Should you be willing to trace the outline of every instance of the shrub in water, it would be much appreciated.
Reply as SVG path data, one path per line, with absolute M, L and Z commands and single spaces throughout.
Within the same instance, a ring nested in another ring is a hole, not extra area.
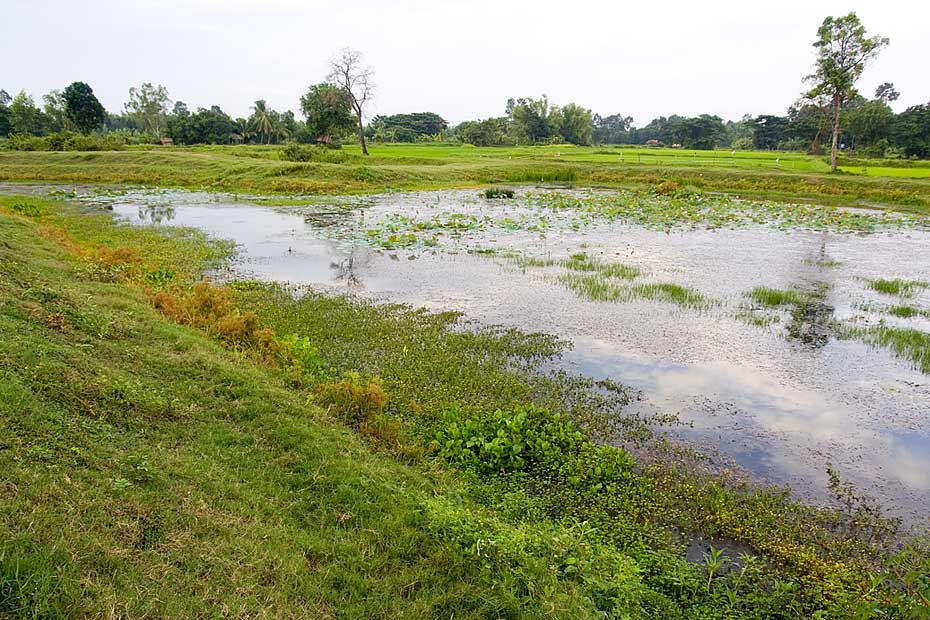
M 507 188 L 492 187 L 485 190 L 483 194 L 486 199 L 509 199 L 514 197 L 514 190 Z

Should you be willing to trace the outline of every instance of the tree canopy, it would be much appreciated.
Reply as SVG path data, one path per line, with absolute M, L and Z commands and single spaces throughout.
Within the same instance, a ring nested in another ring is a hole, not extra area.
M 77 129 L 83 133 L 88 134 L 102 125 L 106 117 L 106 111 L 93 92 L 90 86 L 83 82 L 74 82 L 64 89 L 63 97 L 65 105 L 65 112 L 68 119 Z
M 300 102 L 301 110 L 305 118 L 306 131 L 312 141 L 323 141 L 328 142 L 347 133 L 352 131 L 356 123 L 349 97 L 344 89 L 329 83 L 320 83 L 309 87 L 308 91 L 301 97 Z
M 866 37 L 866 31 L 855 12 L 839 17 L 826 17 L 818 31 L 818 37 L 813 45 L 817 52 L 814 72 L 804 79 L 813 85 L 806 95 L 809 98 L 826 97 L 831 103 L 834 116 L 831 156 L 831 167 L 835 171 L 837 167 L 837 155 L 843 108 L 844 104 L 857 95 L 856 84 L 868 63 L 875 58 L 881 49 L 889 44 L 889 39 L 880 36 Z

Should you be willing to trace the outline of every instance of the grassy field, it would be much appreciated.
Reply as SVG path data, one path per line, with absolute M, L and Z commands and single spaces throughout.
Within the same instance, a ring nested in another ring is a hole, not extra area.
M 824 158 L 796 154 L 764 152 L 692 151 L 661 149 L 554 146 L 510 148 L 479 148 L 464 146 L 408 145 L 372 145 L 370 158 L 363 158 L 354 146 L 325 154 L 312 161 L 296 162 L 281 160 L 282 147 L 252 145 L 232 147 L 148 147 L 106 152 L 0 152 L 0 180 L 89 183 L 121 183 L 213 189 L 257 193 L 350 193 L 513 184 L 561 183 L 584 186 L 646 188 L 679 187 L 751 197 L 842 205 L 880 205 L 913 212 L 930 213 L 930 167 L 924 162 L 885 160 L 844 162 L 844 173 L 830 174 Z
M 452 313 L 434 314 L 316 294 L 297 299 L 279 287 L 243 282 L 228 290 L 194 283 L 204 268 L 223 262 L 231 249 L 184 229 L 134 228 L 63 202 L 0 196 L 0 530 L 0 617 L 19 618 L 540 618 L 769 618 L 926 617 L 930 562 L 923 546 L 901 547 L 893 528 L 837 483 L 837 509 L 814 509 L 793 501 L 781 491 L 753 488 L 722 474 L 702 474 L 690 455 L 670 449 L 667 458 L 635 462 L 627 451 L 594 443 L 627 397 L 622 386 L 534 374 L 532 368 L 562 350 L 559 341 L 543 335 L 469 326 Z M 696 532 L 753 551 L 742 557 L 710 547 L 696 563 L 685 561 L 685 547 Z M 627 419 L 614 432 L 648 442 L 649 426 Z M 581 273 L 601 268 L 579 256 L 572 259 Z

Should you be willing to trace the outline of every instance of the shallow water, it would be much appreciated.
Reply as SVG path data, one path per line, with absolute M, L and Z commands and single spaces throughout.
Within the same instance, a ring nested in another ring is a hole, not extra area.
M 922 230 L 889 231 L 867 234 L 775 230 L 759 226 L 737 229 L 661 231 L 619 223 L 581 221 L 570 212 L 545 212 L 521 203 L 496 203 L 477 198 L 473 190 L 375 196 L 363 200 L 335 199 L 299 208 L 258 206 L 219 195 L 184 192 L 128 194 L 100 200 L 119 217 L 136 224 L 157 223 L 197 227 L 214 236 L 236 240 L 240 252 L 230 275 L 303 284 L 437 309 L 454 309 L 480 321 L 557 334 L 574 344 L 558 364 L 585 375 L 611 378 L 640 391 L 643 397 L 631 407 L 645 413 L 676 413 L 687 425 L 670 428 L 671 435 L 694 442 L 722 464 L 734 463 L 765 483 L 789 484 L 798 495 L 814 502 L 827 499 L 827 464 L 881 502 L 888 511 L 915 525 L 930 518 L 930 378 L 887 350 L 828 336 L 822 347 L 786 337 L 787 312 L 766 311 L 781 320 L 761 326 L 738 317 L 753 308 L 745 294 L 755 286 L 825 291 L 826 319 L 867 325 L 879 322 L 930 331 L 928 318 L 898 319 L 880 311 L 903 301 L 874 292 L 866 284 L 871 277 L 930 281 L 930 233 Z M 583 300 L 557 282 L 562 266 L 523 267 L 500 252 L 559 259 L 581 250 L 606 262 L 621 262 L 641 268 L 643 281 L 672 282 L 693 288 L 716 302 L 702 311 L 646 300 L 617 303 Z M 468 226 L 428 229 L 405 249 L 390 241 L 384 226 L 395 226 L 401 235 L 414 216 L 420 221 L 467 221 Z M 930 311 L 930 291 L 923 289 L 904 302 Z M 498 255 L 468 253 L 493 248 Z M 423 245 L 424 238 L 435 239 L 435 248 Z

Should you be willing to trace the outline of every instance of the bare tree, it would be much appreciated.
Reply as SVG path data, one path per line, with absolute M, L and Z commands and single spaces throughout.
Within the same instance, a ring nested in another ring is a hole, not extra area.
M 330 61 L 330 72 L 327 79 L 333 84 L 346 92 L 357 119 L 359 138 L 363 154 L 368 155 L 364 132 L 363 115 L 366 103 L 372 98 L 375 86 L 373 81 L 374 71 L 370 66 L 361 66 L 362 53 L 345 47 L 338 56 Z

